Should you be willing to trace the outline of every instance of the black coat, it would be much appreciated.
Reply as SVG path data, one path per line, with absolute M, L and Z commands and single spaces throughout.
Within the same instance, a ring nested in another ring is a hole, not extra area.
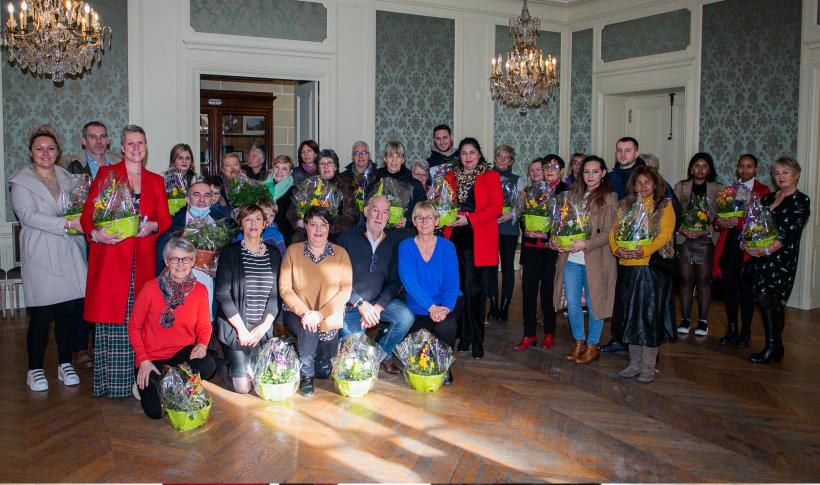
M 406 227 L 412 227 L 411 220 L 412 211 L 417 203 L 426 200 L 426 193 L 424 187 L 419 181 L 412 177 L 412 172 L 403 165 L 397 173 L 390 173 L 386 167 L 379 168 L 376 173 L 376 177 L 367 189 L 368 198 L 377 190 L 380 181 L 384 178 L 393 178 L 409 185 L 411 189 L 411 198 L 409 204 L 405 209 Z

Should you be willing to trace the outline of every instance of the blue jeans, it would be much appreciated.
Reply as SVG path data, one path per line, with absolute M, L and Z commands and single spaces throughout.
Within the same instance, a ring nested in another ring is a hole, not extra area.
M 563 271 L 563 278 L 567 304 L 567 310 L 573 337 L 577 342 L 586 340 L 587 344 L 598 345 L 603 327 L 603 320 L 595 319 L 592 309 L 590 291 L 586 271 L 587 266 L 567 261 Z M 585 339 L 584 326 L 584 317 L 581 304 L 582 288 L 587 296 L 587 305 L 589 317 L 589 337 Z
M 413 324 L 416 316 L 409 309 L 404 302 L 395 297 L 384 309 L 379 320 L 390 323 L 385 333 L 378 343 L 389 358 L 397 344 L 404 338 Z M 343 338 L 351 334 L 362 332 L 361 321 L 361 315 L 357 308 L 350 308 L 345 311 L 343 328 L 341 330 L 340 336 Z

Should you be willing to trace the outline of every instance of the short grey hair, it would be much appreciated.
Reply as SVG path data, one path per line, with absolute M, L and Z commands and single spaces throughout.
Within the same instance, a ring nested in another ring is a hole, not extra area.
M 429 168 L 429 163 L 425 160 L 414 160 L 412 168 L 414 168 L 417 166 L 421 168 L 430 175 L 429 174 L 430 166 Z
M 137 125 L 131 124 L 133 125 L 128 125 L 124 127 L 121 133 L 121 144 L 125 145 L 124 144 L 125 138 L 128 134 L 133 133 L 138 133 L 142 134 L 147 144 L 147 136 L 145 130 L 141 127 Z
M 371 151 L 367 142 L 360 140 L 356 140 L 352 145 L 351 152 L 357 146 L 364 146 L 369 153 Z
M 169 257 L 172 251 L 178 249 L 184 252 L 191 254 L 195 259 L 197 251 L 195 246 L 188 240 L 182 237 L 173 237 L 167 243 L 163 250 L 163 260 L 166 261 Z
M 659 161 L 658 157 L 651 153 L 641 153 L 640 156 L 644 161 L 646 165 L 657 169 L 659 166 L 660 161 Z
M 257 146 L 253 146 L 253 147 L 249 149 L 248 153 L 249 155 L 252 153 L 257 153 L 262 161 L 262 162 L 266 162 L 265 154 L 263 150 Z
M 395 154 L 403 156 L 405 155 L 405 148 L 401 142 L 393 140 L 388 142 L 385 146 L 384 151 L 384 156 Z

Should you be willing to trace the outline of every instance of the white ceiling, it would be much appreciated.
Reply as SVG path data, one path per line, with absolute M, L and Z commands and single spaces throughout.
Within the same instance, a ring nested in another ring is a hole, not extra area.
M 530 3 L 536 4 L 540 4 L 558 6 L 565 6 L 583 3 L 591 0 L 529 0 Z

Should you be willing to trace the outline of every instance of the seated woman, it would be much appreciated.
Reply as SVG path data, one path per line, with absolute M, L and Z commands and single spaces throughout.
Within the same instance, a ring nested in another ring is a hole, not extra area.
M 278 302 L 276 281 L 281 259 L 280 254 L 276 247 L 262 242 L 262 232 L 265 226 L 264 212 L 257 204 L 251 204 L 241 208 L 237 216 L 244 239 L 228 245 L 221 250 L 215 281 L 215 297 L 219 308 L 217 316 L 218 339 L 222 344 L 223 352 L 228 363 L 232 386 L 236 392 L 245 394 L 250 391 L 252 382 L 248 367 L 248 359 L 255 347 L 263 344 L 273 336 L 273 323 L 278 311 Z
M 303 220 L 308 240 L 302 243 L 295 243 L 288 247 L 280 271 L 279 288 L 283 301 L 283 320 L 288 330 L 299 339 L 297 347 L 302 367 L 299 393 L 303 396 L 312 396 L 314 391 L 313 377 L 326 378 L 330 376 L 330 358 L 335 355 L 338 343 L 338 330 L 343 327 L 345 304 L 349 301 L 352 289 L 352 267 L 347 253 L 343 248 L 328 241 L 332 221 L 330 213 L 327 209 L 314 206 L 308 209 Z
M 427 330 L 452 348 L 456 346 L 457 322 L 462 310 L 463 300 L 459 285 L 458 260 L 454 244 L 445 238 L 435 236 L 434 231 L 438 224 L 438 214 L 435 204 L 430 201 L 423 201 L 416 204 L 412 212 L 412 221 L 418 233 L 415 237 L 406 239 L 399 244 L 398 250 L 400 278 L 407 294 L 407 305 L 416 316 L 415 321 L 408 334 L 423 329 Z M 450 384 L 454 381 L 451 371 L 445 383 Z
M 204 379 L 211 378 L 215 370 L 215 362 L 206 352 L 211 333 L 211 326 L 206 288 L 194 278 L 191 272 L 197 251 L 190 242 L 182 238 L 172 238 L 165 247 L 164 256 L 166 267 L 158 277 L 146 283 L 135 300 L 128 324 L 128 336 L 134 352 L 137 371 L 136 381 L 142 407 L 147 416 L 154 419 L 161 419 L 161 405 L 157 394 L 163 366 L 176 366 L 185 362 Z

